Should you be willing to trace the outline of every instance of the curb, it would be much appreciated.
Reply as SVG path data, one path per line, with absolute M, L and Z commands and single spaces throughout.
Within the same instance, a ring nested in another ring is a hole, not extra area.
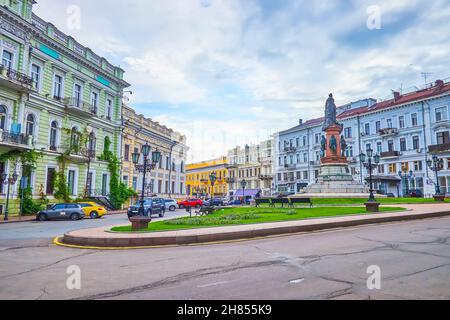
M 417 220 L 450 216 L 450 211 L 442 211 L 444 212 L 423 213 L 385 217 L 381 217 L 371 216 L 356 220 L 327 222 L 305 225 L 274 227 L 269 226 L 265 229 L 247 230 L 209 234 L 189 235 L 152 237 L 126 238 L 110 238 L 73 236 L 69 233 L 64 235 L 60 240 L 55 238 L 55 244 L 74 248 L 85 249 L 118 250 L 168 247 L 205 244 L 215 244 L 229 242 L 247 241 L 276 236 L 286 236 L 294 234 L 327 230 L 334 229 L 393 222 Z

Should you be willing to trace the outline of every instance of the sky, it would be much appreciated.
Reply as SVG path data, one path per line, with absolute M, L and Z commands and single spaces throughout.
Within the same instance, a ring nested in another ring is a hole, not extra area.
M 202 161 L 225 155 L 228 150 L 238 145 L 253 144 L 271 137 L 276 132 L 296 126 L 300 121 L 322 116 L 327 95 L 332 92 L 338 105 L 366 98 L 389 99 L 393 90 L 406 92 L 425 85 L 422 73 L 427 73 L 427 81 L 450 78 L 450 0 L 371 0 L 152 0 L 36 0 L 35 13 L 112 63 L 120 66 L 126 71 L 125 80 L 132 84 L 129 104 L 140 113 L 187 135 L 189 149 L 188 162 Z

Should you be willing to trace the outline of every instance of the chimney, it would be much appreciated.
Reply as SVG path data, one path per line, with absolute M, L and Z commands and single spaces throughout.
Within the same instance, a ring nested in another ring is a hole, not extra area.
M 441 90 L 444 86 L 444 81 L 442 80 L 436 80 L 435 84 L 436 88 L 436 92 L 437 91 Z
M 303 119 L 299 119 L 299 124 L 300 126 L 303 125 Z
M 394 102 L 397 102 L 401 97 L 401 96 L 400 92 L 394 91 L 393 92 L 394 98 Z

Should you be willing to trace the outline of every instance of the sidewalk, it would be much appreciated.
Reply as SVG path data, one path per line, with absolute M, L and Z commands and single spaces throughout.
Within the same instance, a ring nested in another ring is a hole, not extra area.
M 374 214 L 357 215 L 327 218 L 310 219 L 304 220 L 259 224 L 195 229 L 146 233 L 114 233 L 109 231 L 112 227 L 79 230 L 65 234 L 61 244 L 95 248 L 126 248 L 183 245 L 202 243 L 208 243 L 257 238 L 262 237 L 290 234 L 304 232 L 310 232 L 329 229 L 359 226 L 363 225 L 441 217 L 450 215 L 450 204 L 425 204 L 423 205 L 401 205 L 409 211 Z

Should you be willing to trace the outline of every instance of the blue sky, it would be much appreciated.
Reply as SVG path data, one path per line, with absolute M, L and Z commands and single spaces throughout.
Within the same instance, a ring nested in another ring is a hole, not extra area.
M 129 104 L 141 113 L 186 135 L 191 149 L 188 155 L 189 162 L 203 160 L 226 154 L 227 150 L 237 145 L 251 144 L 270 137 L 272 133 L 297 125 L 299 118 L 306 119 L 322 115 L 325 101 L 329 93 L 333 92 L 338 103 L 342 104 L 362 98 L 387 99 L 391 91 L 423 85 L 422 72 L 432 73 L 428 80 L 450 77 L 450 0 L 399 0 L 393 1 L 329 0 L 131 0 L 127 1 L 109 0 L 38 0 L 35 12 L 98 53 L 126 70 L 126 80 L 132 84 L 133 95 Z M 381 30 L 367 29 L 367 7 L 376 5 L 381 9 Z M 81 29 L 70 29 L 67 24 L 67 7 L 76 4 L 81 10 Z

